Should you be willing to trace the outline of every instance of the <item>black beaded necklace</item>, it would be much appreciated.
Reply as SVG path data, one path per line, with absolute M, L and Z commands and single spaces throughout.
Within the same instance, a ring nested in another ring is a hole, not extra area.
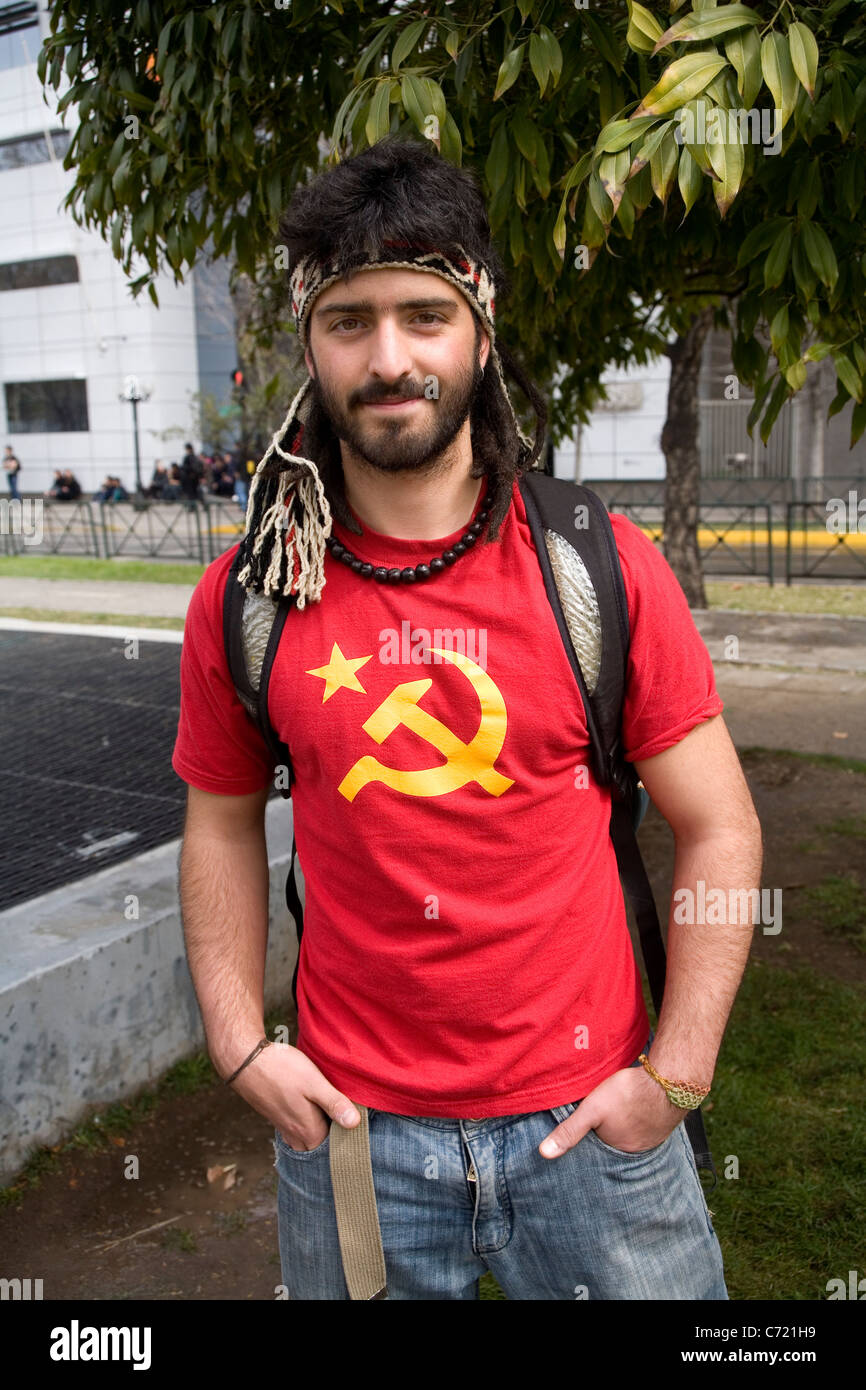
M 339 542 L 333 535 L 327 538 L 326 543 L 332 555 L 364 578 L 372 578 L 380 583 L 411 583 L 427 580 L 452 565 L 469 549 L 474 545 L 483 530 L 489 515 L 488 509 L 478 512 L 476 521 L 470 526 L 459 541 L 429 562 L 403 568 L 374 567 L 371 563 L 361 560 Z

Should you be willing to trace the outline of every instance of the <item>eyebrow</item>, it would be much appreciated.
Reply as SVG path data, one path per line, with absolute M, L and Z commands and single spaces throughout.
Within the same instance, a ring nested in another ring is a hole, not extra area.
M 353 301 L 319 307 L 314 310 L 314 314 L 319 317 L 337 314 L 374 313 L 377 307 L 372 301 L 366 300 Z M 452 299 L 439 297 L 402 300 L 394 306 L 397 311 L 435 308 L 455 312 L 459 305 Z

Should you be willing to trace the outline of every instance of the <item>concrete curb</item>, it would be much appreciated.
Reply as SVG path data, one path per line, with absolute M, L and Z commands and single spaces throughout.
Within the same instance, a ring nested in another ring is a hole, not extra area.
M 177 891 L 177 868 L 181 840 L 175 840 L 0 913 L 0 1185 L 11 1182 L 36 1148 L 58 1142 L 94 1107 L 129 1098 L 176 1063 L 204 1047 L 204 1033 L 185 954 Z M 280 798 L 268 803 L 265 822 L 270 870 L 270 922 L 265 995 L 266 1010 L 287 1000 L 297 952 L 295 925 L 285 906 L 285 885 L 292 840 L 291 804 Z M 302 903 L 304 899 L 302 875 L 298 874 Z

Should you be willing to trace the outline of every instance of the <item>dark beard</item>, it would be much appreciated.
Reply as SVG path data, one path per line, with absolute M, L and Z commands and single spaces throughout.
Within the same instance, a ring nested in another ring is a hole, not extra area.
M 424 397 L 424 385 L 409 381 L 392 384 L 378 384 L 355 396 L 347 409 L 323 387 L 318 376 L 311 379 L 312 414 L 311 422 L 315 435 L 329 433 L 332 441 L 331 464 L 340 459 L 338 440 L 342 440 L 361 464 L 382 473 L 412 473 L 423 476 L 432 476 L 448 467 L 443 456 L 464 425 L 483 381 L 483 370 L 474 356 L 472 372 L 458 372 L 453 378 L 437 399 L 432 399 L 432 420 L 423 426 L 416 421 L 397 418 L 381 420 L 378 432 L 365 428 L 358 418 L 365 412 L 362 402 L 378 401 L 388 396 Z

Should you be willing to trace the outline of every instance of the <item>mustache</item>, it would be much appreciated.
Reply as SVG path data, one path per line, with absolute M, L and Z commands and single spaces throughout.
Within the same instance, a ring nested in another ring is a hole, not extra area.
M 355 399 L 358 404 L 377 403 L 384 401 L 406 400 L 422 398 L 424 394 L 423 388 L 413 389 L 405 387 L 401 390 L 382 388 L 369 390 Z

